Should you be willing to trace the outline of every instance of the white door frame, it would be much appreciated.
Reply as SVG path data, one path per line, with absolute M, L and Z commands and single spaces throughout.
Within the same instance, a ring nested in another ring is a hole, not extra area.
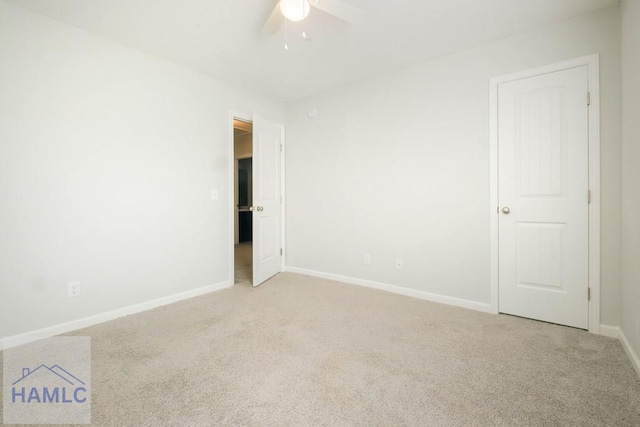
M 228 225 L 229 259 L 228 263 L 229 269 L 228 277 L 231 285 L 235 285 L 235 262 L 234 258 L 235 252 L 235 166 L 234 133 L 233 122 L 234 118 L 253 123 L 253 115 L 230 110 L 228 121 L 229 140 L 228 151 L 228 192 L 229 210 Z M 284 271 L 285 267 L 286 248 L 285 231 L 285 205 L 286 201 L 285 192 L 285 169 L 286 133 L 283 126 L 281 158 L 281 194 L 282 198 L 281 209 L 281 246 L 283 250 L 283 254 L 281 257 L 281 271 Z
M 490 79 L 490 201 L 489 205 L 490 221 L 490 298 L 491 312 L 499 313 L 499 283 L 498 230 L 499 216 L 497 212 L 498 200 L 498 85 L 505 83 L 573 68 L 587 66 L 590 97 L 590 106 L 588 111 L 589 131 L 589 188 L 591 192 L 591 202 L 589 206 L 589 285 L 591 298 L 589 302 L 589 332 L 599 334 L 600 330 L 600 101 L 599 78 L 599 55 L 595 54 Z

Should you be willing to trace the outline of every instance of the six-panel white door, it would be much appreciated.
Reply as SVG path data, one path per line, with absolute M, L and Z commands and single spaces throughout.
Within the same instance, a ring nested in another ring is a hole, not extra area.
M 586 329 L 588 325 L 588 109 L 587 101 L 588 85 L 588 67 L 580 67 L 500 84 L 498 88 L 499 226 L 499 312 Z
M 281 170 L 280 153 L 283 136 L 283 130 L 282 126 L 255 116 L 253 123 L 253 223 L 253 286 L 257 286 L 281 271 Z

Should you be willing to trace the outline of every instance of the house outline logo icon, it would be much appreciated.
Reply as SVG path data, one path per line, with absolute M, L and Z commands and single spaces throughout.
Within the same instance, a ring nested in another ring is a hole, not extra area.
M 81 404 L 87 402 L 87 392 L 86 383 L 68 371 L 57 364 L 50 366 L 41 364 L 34 369 L 26 368 L 22 367 L 22 375 L 19 379 L 12 383 L 11 394 L 11 404 L 33 404 L 60 403 L 67 404 L 74 403 Z

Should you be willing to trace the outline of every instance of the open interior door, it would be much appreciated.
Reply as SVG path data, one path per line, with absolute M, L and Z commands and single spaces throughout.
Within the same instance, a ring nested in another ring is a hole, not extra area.
M 253 287 L 257 286 L 281 271 L 281 212 L 282 208 L 281 199 L 281 149 L 284 131 L 283 126 L 268 121 L 254 115 L 253 128 L 253 268 Z

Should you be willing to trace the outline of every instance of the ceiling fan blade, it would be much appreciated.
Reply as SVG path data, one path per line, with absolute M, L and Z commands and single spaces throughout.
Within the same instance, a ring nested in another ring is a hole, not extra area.
M 363 14 L 362 10 L 343 1 L 339 0 L 311 0 L 309 4 L 322 11 L 350 24 L 357 24 L 361 19 Z
M 270 15 L 266 21 L 262 29 L 262 34 L 267 35 L 273 35 L 277 34 L 284 21 L 284 18 L 280 11 L 279 4 L 280 6 L 280 2 L 278 2 L 273 9 Z

